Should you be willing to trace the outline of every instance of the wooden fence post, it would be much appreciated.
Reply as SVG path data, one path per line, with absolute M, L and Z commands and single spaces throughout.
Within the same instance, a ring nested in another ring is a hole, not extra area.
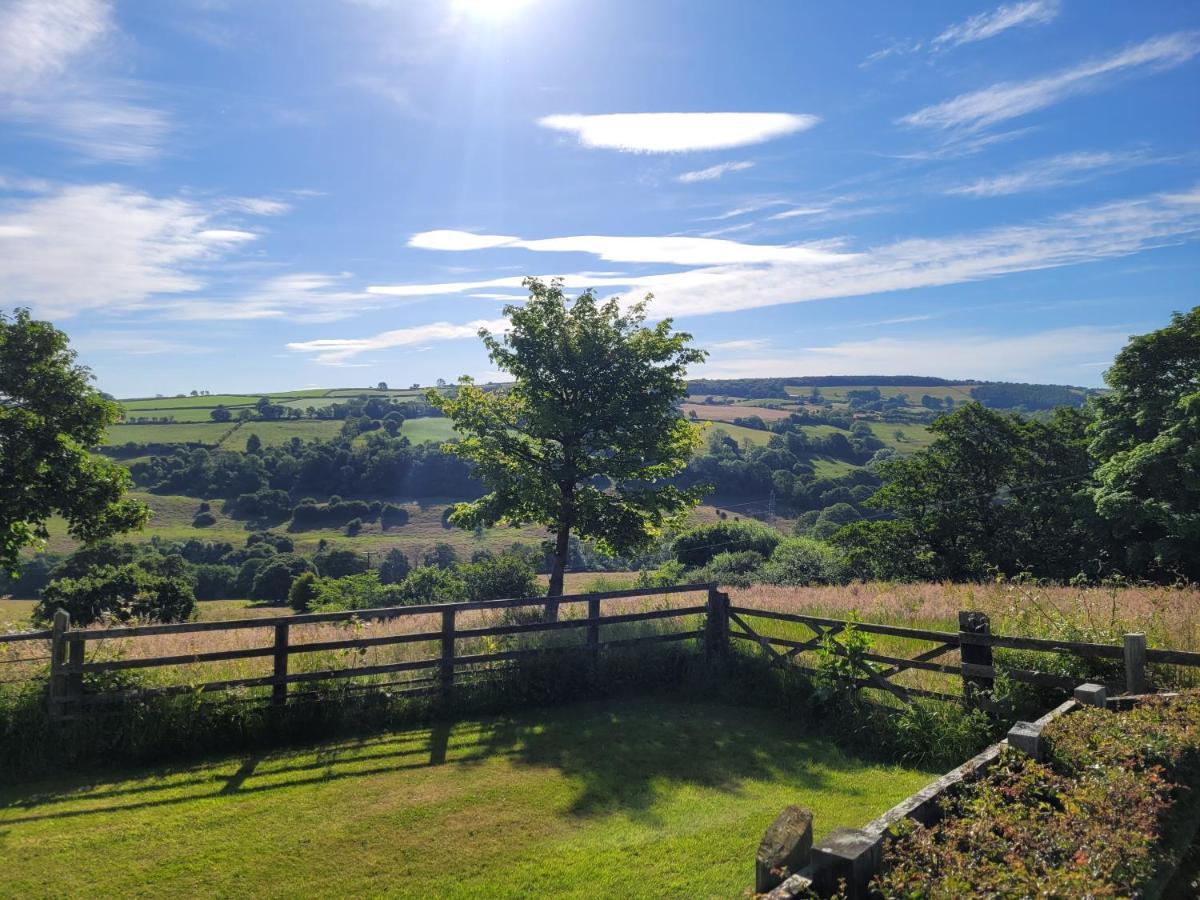
M 601 614 L 601 600 L 597 597 L 590 597 L 587 602 L 587 612 L 588 620 L 586 635 L 587 646 L 590 657 L 593 676 L 596 672 L 599 656 L 599 647 L 600 627 L 598 620 Z
M 273 707 L 282 707 L 286 705 L 288 690 L 286 679 L 288 673 L 289 659 L 288 647 L 289 643 L 289 625 L 285 623 L 275 624 L 274 656 L 273 676 L 275 680 L 272 686 L 272 695 L 271 702 Z
M 706 660 L 711 664 L 725 658 L 728 649 L 729 617 L 728 607 L 729 603 L 728 595 L 719 591 L 715 585 L 710 585 L 708 591 L 705 640 Z
M 68 714 L 77 715 L 80 711 L 81 705 L 80 701 L 83 693 L 83 674 L 80 669 L 85 661 L 85 640 L 81 635 L 68 632 L 66 638 L 68 649 L 68 661 L 70 669 L 65 680 L 65 689 L 63 698 L 64 712 Z
M 449 604 L 442 612 L 442 624 L 440 678 L 441 694 L 443 701 L 449 701 L 452 690 L 455 666 L 455 608 Z
M 65 667 L 67 647 L 66 638 L 70 623 L 70 614 L 61 608 L 56 610 L 52 622 L 50 657 L 49 716 L 53 720 L 60 718 L 63 714 L 63 705 L 65 701 L 67 686 Z
M 993 663 L 993 648 L 989 645 L 967 643 L 968 636 L 991 634 L 989 616 L 983 612 L 959 611 L 960 656 L 962 666 L 975 665 L 991 667 Z M 994 678 L 976 675 L 968 675 L 964 668 L 962 675 L 964 700 L 969 704 L 973 704 L 976 693 L 993 690 Z
M 1146 693 L 1147 687 L 1145 672 L 1146 658 L 1146 635 L 1142 633 L 1130 633 L 1124 635 L 1124 657 L 1127 693 L 1136 695 Z

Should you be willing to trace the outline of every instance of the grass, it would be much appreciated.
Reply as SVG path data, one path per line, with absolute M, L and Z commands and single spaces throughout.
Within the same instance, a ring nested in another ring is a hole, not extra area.
M 456 439 L 458 435 L 453 430 L 451 420 L 443 417 L 422 417 L 406 420 L 401 427 L 401 435 L 408 438 L 414 445 L 427 442 L 444 442 Z
M 241 451 L 245 449 L 246 442 L 251 434 L 257 434 L 264 446 L 277 446 L 287 444 L 296 436 L 303 441 L 328 440 L 338 435 L 343 423 L 337 420 L 302 420 L 247 421 L 221 445 L 221 449 Z
M 5 850 L 4 893 L 11 896 L 101 895 L 106 896 L 344 896 L 350 883 L 355 894 L 406 897 L 540 896 L 723 897 L 741 895 L 753 880 L 753 856 L 762 832 L 783 806 L 795 802 L 813 809 L 816 838 L 835 827 L 859 825 L 928 781 L 929 774 L 850 756 L 831 743 L 803 732 L 790 720 L 758 709 L 649 699 L 586 703 L 282 751 L 212 760 L 204 764 L 42 780 L 0 793 L 0 828 Z
M 704 431 L 705 440 L 713 432 L 724 432 L 739 443 L 744 440 L 753 445 L 766 445 L 772 435 L 772 432 L 739 426 L 722 422 L 714 425 Z
M 119 424 L 108 427 L 104 444 L 110 446 L 118 446 L 129 442 L 144 443 L 198 443 L 215 445 L 234 423 L 221 423 L 207 422 L 189 423 L 182 422 L 165 424 Z

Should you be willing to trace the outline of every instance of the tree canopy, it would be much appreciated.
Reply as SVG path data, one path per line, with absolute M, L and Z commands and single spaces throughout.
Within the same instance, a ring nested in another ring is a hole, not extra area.
M 46 522 L 57 513 L 67 521 L 70 534 L 85 543 L 143 526 L 149 516 L 147 506 L 124 497 L 131 478 L 123 467 L 88 452 L 102 442 L 106 428 L 120 419 L 119 408 L 93 388 L 91 371 L 77 364 L 66 335 L 47 322 L 33 320 L 28 310 L 20 309 L 11 317 L 0 312 L 0 569 L 14 571 L 22 548 L 47 538 Z
M 700 488 L 682 488 L 666 480 L 681 472 L 699 441 L 698 428 L 679 416 L 675 405 L 687 395 L 686 368 L 705 359 L 704 351 L 689 346 L 691 335 L 673 331 L 671 319 L 645 326 L 647 299 L 624 308 L 615 298 L 601 303 L 590 290 L 569 301 L 559 281 L 525 280 L 529 301 L 504 308 L 512 328 L 501 336 L 479 332 L 494 365 L 516 379 L 512 389 L 486 392 L 465 377 L 449 392 L 429 391 L 428 400 L 451 418 L 462 440 L 445 448 L 472 462 L 489 492 L 474 502 L 457 504 L 450 522 L 462 527 L 539 523 L 556 533 L 549 595 L 560 596 L 571 533 L 595 540 L 608 551 L 625 554 L 645 546 L 663 525 L 700 501 Z M 548 604 L 547 615 L 556 616 L 555 604 Z
M 1104 376 L 1111 392 L 1095 399 L 1097 417 L 1090 430 L 1092 454 L 1099 460 L 1095 497 L 1098 513 L 1109 522 L 1124 551 L 1123 564 L 1127 571 L 1200 578 L 1200 411 L 1200 305 L 1186 314 L 1176 313 L 1166 328 L 1131 339 Z

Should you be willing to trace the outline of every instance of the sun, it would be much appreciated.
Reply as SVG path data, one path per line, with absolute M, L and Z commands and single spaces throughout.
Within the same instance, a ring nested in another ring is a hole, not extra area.
M 496 22 L 504 21 L 513 17 L 531 4 L 534 0 L 453 0 L 454 10 L 472 18 Z

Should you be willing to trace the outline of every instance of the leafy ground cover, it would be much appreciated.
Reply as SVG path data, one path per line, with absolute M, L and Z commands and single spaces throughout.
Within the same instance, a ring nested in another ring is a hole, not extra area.
M 0 792 L 0 824 L 5 856 L 4 893 L 11 895 L 238 896 L 514 896 L 730 897 L 742 894 L 752 880 L 754 850 L 766 824 L 789 802 L 813 809 L 817 838 L 834 827 L 859 825 L 928 781 L 931 774 L 854 756 L 766 711 L 713 704 L 649 700 L 586 703 L 276 752 L 216 759 L 205 763 L 38 781 Z
M 1200 693 L 1188 692 L 1175 699 L 1149 701 L 1125 713 L 1089 708 L 1055 721 L 1044 731 L 1051 751 L 1045 765 L 1008 750 L 994 769 L 946 803 L 946 818 L 932 828 L 908 827 L 886 847 L 879 891 L 886 897 L 1043 896 L 1046 885 L 1053 885 L 1053 896 L 1092 897 L 1144 896 L 1184 848 L 1172 845 L 1172 838 L 1186 837 L 1197 810 L 1194 792 L 1200 772 Z

